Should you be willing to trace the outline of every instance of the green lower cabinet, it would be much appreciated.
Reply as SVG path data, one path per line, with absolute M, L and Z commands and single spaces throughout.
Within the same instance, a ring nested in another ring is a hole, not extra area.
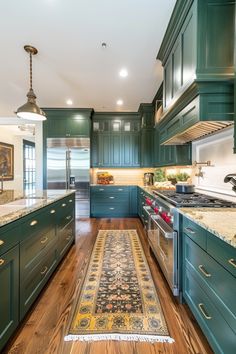
M 70 247 L 73 242 L 74 242 L 75 238 L 75 220 L 72 214 L 70 213 L 64 217 L 67 221 L 64 225 L 63 221 L 59 226 L 58 231 L 59 244 L 58 242 L 58 254 L 60 260 L 65 254 Z
M 91 217 L 132 217 L 137 216 L 137 186 L 105 186 L 92 186 L 90 195 L 91 209 Z
M 215 354 L 231 354 L 235 353 L 236 334 L 236 280 L 234 274 L 234 265 L 230 267 L 229 260 L 236 259 L 236 249 L 228 244 L 220 240 L 215 236 L 186 218 L 183 218 L 183 228 L 182 232 L 183 250 L 183 296 L 197 320 L 213 349 Z
M 19 322 L 19 246 L 17 245 L 5 253 L 0 254 L 0 282 L 1 286 L 0 305 L 0 351 L 6 343 L 17 327 Z

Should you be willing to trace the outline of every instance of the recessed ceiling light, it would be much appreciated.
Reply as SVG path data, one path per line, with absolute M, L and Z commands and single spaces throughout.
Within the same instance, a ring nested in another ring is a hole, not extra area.
M 123 68 L 122 68 L 119 73 L 120 77 L 123 77 L 124 78 L 128 76 L 128 72 L 127 69 Z
M 123 100 L 119 99 L 120 100 L 117 100 L 116 104 L 120 106 L 123 105 Z
M 70 99 L 69 98 L 66 102 L 67 105 L 72 105 L 73 103 L 74 102 Z

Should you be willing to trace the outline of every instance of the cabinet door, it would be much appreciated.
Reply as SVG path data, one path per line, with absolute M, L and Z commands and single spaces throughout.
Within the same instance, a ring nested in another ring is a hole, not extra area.
M 47 137 L 65 137 L 67 132 L 66 129 L 66 119 L 49 119 L 46 121 L 47 127 Z
M 140 165 L 140 146 L 139 133 L 131 133 L 129 134 L 124 134 L 122 137 L 122 166 L 127 167 L 139 167 Z
M 114 167 L 118 167 L 121 166 L 121 137 L 120 133 L 116 134 L 111 134 L 110 139 L 110 166 Z
M 140 167 L 140 137 L 139 133 L 133 133 L 131 136 L 131 154 L 132 158 L 131 165 L 133 167 Z
M 176 147 L 175 157 L 175 161 L 177 165 L 191 165 L 192 163 L 192 147 L 191 143 L 188 143 L 188 144 L 176 146 L 175 149 Z
M 67 119 L 66 122 L 66 136 L 74 136 L 89 137 L 90 135 L 90 123 L 88 119 L 84 119 L 78 118 L 72 117 L 74 118 Z
M 99 158 L 98 165 L 104 167 L 110 167 L 111 162 L 110 161 L 110 133 L 99 133 L 98 138 L 98 154 Z
M 99 167 L 99 134 L 94 132 L 92 136 L 91 145 L 91 167 Z
M 153 156 L 154 152 L 153 141 L 153 135 L 154 131 L 153 130 L 149 130 L 143 129 L 141 132 L 141 167 L 149 167 L 153 166 Z
M 138 206 L 137 191 L 137 187 L 135 186 L 131 186 L 129 187 L 130 189 L 130 215 L 133 216 L 137 216 L 138 210 Z
M 172 58 L 171 55 L 164 69 L 164 108 L 167 108 L 172 98 Z
M 0 323 L 0 350 L 5 344 L 17 326 L 19 321 L 19 261 L 19 246 L 16 246 L 7 252 L 0 256 L 0 282 L 1 286 L 0 305 L 0 314 L 1 318 Z

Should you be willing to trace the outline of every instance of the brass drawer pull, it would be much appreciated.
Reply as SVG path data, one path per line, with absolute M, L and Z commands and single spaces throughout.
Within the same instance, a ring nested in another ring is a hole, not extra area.
M 71 236 L 68 236 L 66 239 L 68 242 L 71 238 Z
M 70 220 L 71 218 L 70 214 L 69 216 L 66 217 L 66 220 Z
M 40 243 L 43 244 L 44 244 L 48 241 L 48 237 L 43 237 L 45 238 L 41 239 Z
M 4 241 L 2 240 L 0 240 L 0 246 L 4 244 Z
M 208 320 L 212 319 L 212 317 L 208 315 L 205 309 L 204 308 L 204 304 L 203 303 L 199 303 L 198 306 L 200 310 L 204 317 Z
M 42 275 L 43 275 L 47 272 L 48 268 L 46 265 L 44 268 L 40 273 Z
M 148 222 L 149 221 L 145 220 L 145 223 L 148 224 Z
M 142 202 L 142 205 L 146 204 L 144 203 L 146 202 Z
M 123 189 L 121 188 L 119 188 L 118 191 L 123 191 Z
M 104 191 L 104 189 L 102 188 L 100 188 L 99 191 Z
M 4 264 L 5 260 L 4 262 L 4 259 L 0 259 L 0 266 Z
M 65 207 L 66 205 L 66 203 L 64 203 L 60 206 Z
M 191 228 L 188 227 L 184 229 L 186 232 L 193 234 L 195 234 L 195 230 L 194 232 Z
M 234 267 L 236 268 L 236 261 L 232 258 L 233 259 L 229 259 L 228 262 L 230 264 Z
M 112 210 L 116 209 L 113 207 L 108 208 L 111 210 Z
M 50 212 L 50 214 L 54 214 L 56 212 L 53 208 Z
M 108 198 L 113 199 L 116 197 L 111 196 Z
M 207 277 L 211 277 L 211 274 L 206 271 L 203 265 L 199 265 L 198 267 L 201 272 Z
M 72 203 L 74 201 L 71 199 L 70 198 L 69 203 Z
M 39 222 L 37 220 L 33 220 L 32 222 L 31 220 L 30 226 L 34 226 Z

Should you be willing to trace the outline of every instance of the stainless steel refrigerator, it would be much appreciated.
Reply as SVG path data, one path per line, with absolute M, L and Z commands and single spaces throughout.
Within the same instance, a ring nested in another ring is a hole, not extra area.
M 90 213 L 89 191 L 90 179 L 90 138 L 47 138 L 47 189 L 76 189 L 76 217 L 89 217 Z

